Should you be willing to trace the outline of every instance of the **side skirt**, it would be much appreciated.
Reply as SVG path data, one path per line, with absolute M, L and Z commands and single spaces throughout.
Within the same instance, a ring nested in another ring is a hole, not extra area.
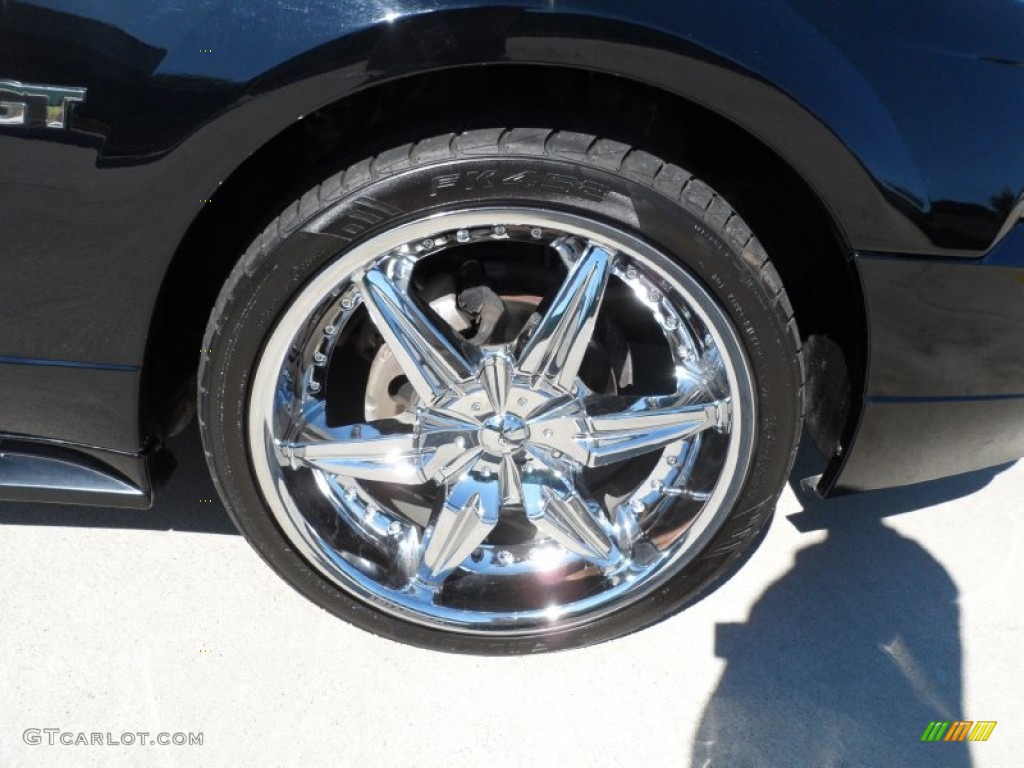
M 153 495 L 146 455 L 116 453 L 95 448 L 41 442 L 0 435 L 0 500 L 13 501 L 51 502 L 146 509 L 152 505 Z

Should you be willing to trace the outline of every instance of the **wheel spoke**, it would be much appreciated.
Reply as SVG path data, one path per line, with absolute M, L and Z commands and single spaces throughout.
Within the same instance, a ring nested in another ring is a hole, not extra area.
M 495 466 L 479 460 L 451 489 L 446 500 L 439 513 L 423 553 L 423 566 L 430 579 L 437 580 L 458 566 L 481 544 L 498 522 L 501 502 L 501 493 L 499 477 Z
M 680 404 L 675 396 L 641 398 L 623 411 L 600 414 L 595 414 L 588 403 L 588 430 L 581 439 L 589 452 L 587 466 L 601 466 L 638 456 L 710 428 L 724 428 L 729 416 L 728 401 L 699 404 Z
M 459 385 L 474 376 L 474 366 L 467 360 L 461 344 L 435 325 L 417 305 L 407 296 L 378 267 L 365 272 L 357 281 L 362 291 L 363 301 L 374 324 L 385 340 L 416 393 L 426 403 L 434 403 L 448 390 L 460 392 Z
M 438 411 L 428 411 L 421 416 L 418 425 L 420 449 L 424 476 L 438 483 L 444 483 L 456 476 L 477 459 L 483 449 L 479 446 L 478 425 L 453 415 Z
M 486 356 L 481 366 L 481 382 L 494 412 L 503 413 L 506 407 L 508 394 L 511 384 L 511 376 L 512 372 L 508 358 L 500 354 Z
M 606 287 L 612 256 L 608 251 L 590 242 L 575 264 L 521 353 L 519 367 L 525 373 L 544 377 L 564 389 L 570 389 L 577 375 L 595 326 L 598 309 Z
M 556 472 L 547 468 L 540 469 L 529 466 L 522 476 L 523 500 L 527 516 L 541 534 L 548 536 L 566 549 L 587 559 L 600 562 L 607 561 L 613 550 L 613 545 L 603 525 L 586 501 Z
M 330 429 L 331 439 L 314 442 L 281 443 L 280 450 L 293 466 L 306 465 L 333 474 L 368 480 L 385 480 L 403 484 L 417 484 L 425 481 L 416 437 L 414 433 L 382 434 L 370 423 Z
M 421 418 L 415 431 L 381 432 L 382 422 L 328 428 L 318 423 L 306 424 L 299 441 L 278 444 L 282 458 L 294 466 L 305 465 L 333 474 L 358 479 L 383 481 L 401 484 L 419 484 L 432 479 L 441 482 L 457 474 L 480 454 L 475 425 L 432 411 Z
M 726 428 L 730 411 L 728 400 L 690 404 L 676 394 L 635 399 L 612 396 L 599 396 L 587 398 L 582 408 L 570 404 L 537 419 L 535 432 L 541 434 L 536 442 L 562 452 L 588 467 L 599 467 L 640 456 L 710 428 Z
M 503 504 L 513 505 L 520 504 L 523 498 L 523 493 L 521 473 L 518 465 L 512 456 L 505 456 L 502 460 L 500 471 L 500 476 L 503 499 Z

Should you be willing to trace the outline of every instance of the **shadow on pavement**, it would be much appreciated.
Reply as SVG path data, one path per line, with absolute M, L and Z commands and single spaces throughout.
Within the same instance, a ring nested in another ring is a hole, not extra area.
M 969 714 L 962 711 L 961 653 L 957 588 L 945 570 L 923 547 L 883 524 L 884 518 L 966 496 L 986 486 L 1005 466 L 910 487 L 823 501 L 799 488 L 799 479 L 819 472 L 812 447 L 803 445 L 790 481 L 803 509 L 787 519 L 801 531 L 827 530 L 827 539 L 797 552 L 794 567 L 765 591 L 744 623 L 716 626 L 716 653 L 728 663 L 703 713 L 692 755 L 694 766 L 728 768 L 776 766 L 970 766 L 970 758 L 964 743 L 922 744 L 919 739 L 930 720 L 955 720 Z M 179 465 L 150 511 L 22 503 L 0 503 L 0 524 L 123 528 L 229 534 L 237 533 L 216 494 L 205 464 L 195 424 L 169 443 Z
M 746 622 L 716 626 L 716 653 L 728 663 L 705 709 L 693 750 L 693 766 L 739 768 L 747 766 L 970 766 L 970 758 L 965 743 L 922 744 L 919 739 L 930 721 L 963 718 L 958 590 L 947 572 L 923 547 L 882 523 L 885 517 L 937 504 L 978 491 L 1009 465 L 915 486 L 824 501 L 799 488 L 799 479 L 816 473 L 813 447 L 803 445 L 790 481 L 804 509 L 788 518 L 800 531 L 827 530 L 827 539 L 797 552 L 793 568 L 764 592 Z
M 184 432 L 171 440 L 168 445 L 178 464 L 166 486 L 158 489 L 154 506 L 148 510 L 140 510 L 52 504 L 9 502 L 0 503 L 0 525 L 29 525 L 116 528 L 196 532 L 220 534 L 238 534 L 216 492 L 208 472 L 195 420 Z

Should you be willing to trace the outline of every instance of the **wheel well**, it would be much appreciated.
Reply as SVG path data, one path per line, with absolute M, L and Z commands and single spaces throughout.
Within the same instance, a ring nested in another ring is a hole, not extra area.
M 807 420 L 820 446 L 829 455 L 855 417 L 847 403 L 857 403 L 864 379 L 866 326 L 863 301 L 846 245 L 825 208 L 803 179 L 771 150 L 737 125 L 686 99 L 622 77 L 574 69 L 516 65 L 499 65 L 448 70 L 410 77 L 370 88 L 305 116 L 250 156 L 222 185 L 191 226 L 177 250 L 163 284 L 152 322 L 143 374 L 143 425 L 159 440 L 186 424 L 194 397 L 194 380 L 203 330 L 223 282 L 250 242 L 286 205 L 333 172 L 376 152 L 436 133 L 494 126 L 547 126 L 596 134 L 628 143 L 686 168 L 721 193 L 757 234 L 779 272 L 793 306 L 802 337 L 819 341 L 806 349 L 823 360 L 807 360 L 811 376 Z M 815 374 L 828 358 L 830 382 L 815 381 Z

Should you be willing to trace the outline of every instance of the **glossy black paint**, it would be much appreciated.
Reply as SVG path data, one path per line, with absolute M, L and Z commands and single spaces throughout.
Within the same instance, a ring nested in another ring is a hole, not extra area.
M 865 406 L 852 448 L 844 463 L 828 470 L 818 489 L 830 495 L 866 491 L 926 481 L 1014 461 L 1024 454 L 1024 396 L 1000 398 L 931 399 L 869 399 Z
M 461 0 L 251 0 L 242 4 L 220 0 L 11 0 L 0 5 L 0 79 L 86 87 L 89 95 L 75 110 L 68 131 L 0 126 L 0 270 L 0 432 L 66 440 L 121 452 L 144 452 L 150 434 L 137 405 L 153 308 L 177 248 L 205 206 L 216 205 L 217 189 L 250 155 L 306 114 L 369 89 L 423 72 L 450 68 L 525 64 L 608 72 L 676 94 L 716 112 L 755 136 L 800 174 L 823 202 L 846 249 L 974 261 L 991 250 L 991 262 L 1018 265 L 1019 250 L 1002 240 L 1019 217 L 1024 168 L 1020 125 L 1024 124 L 1024 4 L 1013 0 L 980 0 L 966 14 L 961 2 L 925 0 L 822 3 L 809 0 L 720 0 L 716 2 L 627 3 L 622 0 L 484 2 Z M 977 388 L 997 386 L 1002 373 L 978 370 Z M 37 364 L 39 360 L 82 363 L 71 368 Z
M 1024 227 L 1021 223 L 984 259 L 967 261 L 901 258 L 879 254 L 859 254 L 857 262 L 867 300 L 871 342 L 865 400 L 859 428 L 843 461 L 834 465 L 824 479 L 823 490 L 858 491 L 922 481 L 1014 460 L 1024 454 Z

